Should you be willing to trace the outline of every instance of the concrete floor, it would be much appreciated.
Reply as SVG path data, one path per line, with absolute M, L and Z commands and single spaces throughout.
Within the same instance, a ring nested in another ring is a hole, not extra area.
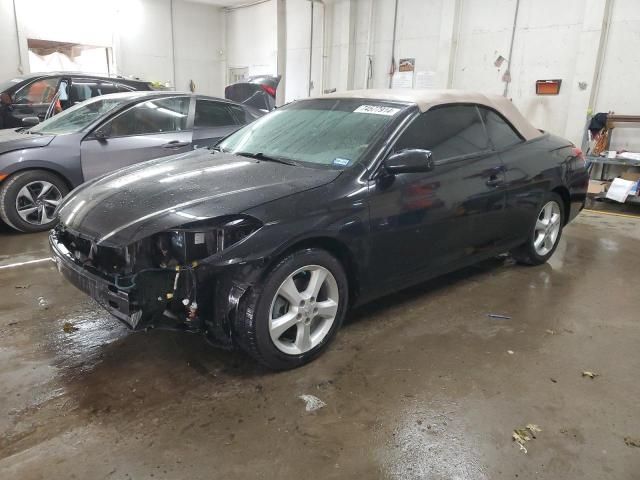
M 560 247 L 549 265 L 533 268 L 519 267 L 504 259 L 496 259 L 379 301 L 352 314 L 330 351 L 314 363 L 295 371 L 275 374 L 255 366 L 241 355 L 212 350 L 200 337 L 161 331 L 132 334 L 60 278 L 50 261 L 0 270 L 0 479 L 194 479 L 301 478 L 476 479 L 519 478 L 624 480 L 640 478 L 640 449 L 625 445 L 624 437 L 640 437 L 640 305 L 635 280 L 640 274 L 640 219 L 584 213 L 566 231 Z M 0 266 L 47 256 L 45 235 L 17 235 L 0 231 Z M 522 453 L 511 437 L 512 429 L 534 423 L 542 429 Z M 313 394 L 328 404 L 317 412 L 307 413 L 301 394 Z M 600 374 L 593 380 L 580 376 L 585 369 Z M 79 330 L 65 334 L 64 322 L 71 322 Z M 491 319 L 487 313 L 505 314 L 512 319 Z

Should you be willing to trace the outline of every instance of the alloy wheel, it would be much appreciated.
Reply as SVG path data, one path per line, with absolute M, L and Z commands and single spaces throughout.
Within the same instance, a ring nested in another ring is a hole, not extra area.
M 277 349 L 286 354 L 295 355 L 306 353 L 321 344 L 329 333 L 337 315 L 339 303 L 339 292 L 336 280 L 330 270 L 318 265 L 310 265 L 299 268 L 288 276 L 279 287 L 272 301 L 269 313 L 269 332 L 274 345 Z
M 544 205 L 539 214 L 536 223 L 534 231 L 534 241 L 533 243 L 536 254 L 542 257 L 546 256 L 554 247 L 559 235 L 561 224 L 561 212 L 559 204 L 554 201 L 550 201 Z
M 43 225 L 52 222 L 54 218 L 53 214 L 62 199 L 62 194 L 58 188 L 52 183 L 45 181 L 33 181 L 21 188 L 18 193 L 16 199 L 16 210 L 19 216 L 26 222 L 33 225 Z

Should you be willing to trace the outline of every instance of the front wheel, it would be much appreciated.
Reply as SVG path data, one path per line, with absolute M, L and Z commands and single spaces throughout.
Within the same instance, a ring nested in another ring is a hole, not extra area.
M 235 330 L 238 343 L 249 355 L 268 367 L 277 370 L 296 368 L 312 360 L 325 350 L 339 329 L 346 312 L 348 303 L 348 289 L 347 278 L 341 263 L 329 253 L 321 249 L 311 248 L 295 252 L 284 258 L 268 272 L 264 280 L 253 288 L 246 300 L 241 304 Z
M 564 204 L 561 197 L 553 191 L 546 195 L 540 210 L 526 242 L 512 252 L 515 259 L 520 263 L 528 265 L 539 265 L 545 263 L 553 254 L 559 242 L 564 224 L 565 215 L 564 208 Z
M 52 229 L 55 225 L 54 211 L 69 190 L 64 181 L 56 174 L 43 170 L 29 170 L 14 174 L 3 182 L 0 186 L 0 218 L 11 227 L 22 232 L 37 232 Z

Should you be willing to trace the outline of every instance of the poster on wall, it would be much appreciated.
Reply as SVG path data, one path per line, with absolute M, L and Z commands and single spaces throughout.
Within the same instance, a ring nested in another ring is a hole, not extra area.
M 415 80 L 415 89 L 429 89 L 435 87 L 435 71 L 420 71 L 416 73 Z
M 394 74 L 392 84 L 392 88 L 413 88 L 414 75 L 415 69 L 415 58 L 404 58 L 399 61 L 398 71 Z

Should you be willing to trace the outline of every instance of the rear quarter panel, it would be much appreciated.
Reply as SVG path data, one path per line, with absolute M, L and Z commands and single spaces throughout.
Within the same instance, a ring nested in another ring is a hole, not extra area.
M 518 241 L 527 237 L 547 193 L 553 190 L 568 192 L 569 205 L 568 220 L 575 217 L 584 204 L 588 177 L 583 161 L 575 157 L 573 147 L 570 141 L 549 134 L 546 134 L 516 146 L 500 154 L 505 166 L 505 183 L 507 191 L 506 209 L 511 241 Z

